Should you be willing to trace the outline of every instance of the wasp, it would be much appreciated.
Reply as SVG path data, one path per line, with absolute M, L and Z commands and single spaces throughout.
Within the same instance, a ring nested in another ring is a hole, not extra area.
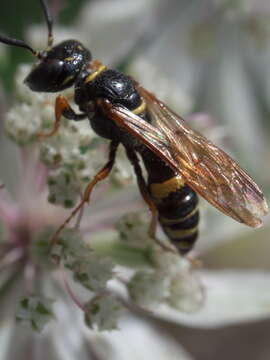
M 40 0 L 48 30 L 48 45 L 45 51 L 36 51 L 23 41 L 0 35 L 0 42 L 24 48 L 30 51 L 38 60 L 25 80 L 25 84 L 33 91 L 42 92 L 58 92 L 70 87 L 74 87 L 74 100 L 80 112 L 75 112 L 65 97 L 58 94 L 55 103 L 55 117 L 54 128 L 48 133 L 39 134 L 40 138 L 52 136 L 58 131 L 62 116 L 70 120 L 79 121 L 88 118 L 91 126 L 98 135 L 110 141 L 108 161 L 87 186 L 82 200 L 55 234 L 54 239 L 89 199 L 95 185 L 108 176 L 114 165 L 118 145 L 122 144 L 135 172 L 139 189 L 151 212 L 150 236 L 155 237 L 156 222 L 159 222 L 168 238 L 183 256 L 191 250 L 198 235 L 199 212 L 198 207 L 198 194 L 219 210 L 239 222 L 257 228 L 261 223 L 260 217 L 268 212 L 267 204 L 262 192 L 248 174 L 227 154 L 202 135 L 194 130 L 178 115 L 132 78 L 116 70 L 108 68 L 98 60 L 93 60 L 91 53 L 82 43 L 76 40 L 67 40 L 53 46 L 53 21 L 46 0 Z M 144 178 L 140 161 L 144 163 L 148 180 Z

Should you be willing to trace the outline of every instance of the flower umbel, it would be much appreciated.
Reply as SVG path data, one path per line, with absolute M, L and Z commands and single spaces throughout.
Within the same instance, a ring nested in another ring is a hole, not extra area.
M 65 119 L 61 123 L 60 131 L 52 137 L 43 141 L 38 140 L 37 134 L 50 131 L 54 121 L 54 95 L 32 93 L 21 83 L 29 69 L 26 65 L 18 69 L 16 80 L 17 102 L 6 116 L 5 127 L 8 135 L 18 146 L 22 161 L 17 187 L 16 202 L 7 191 L 8 184 L 0 190 L 0 214 L 3 226 L 3 240 L 0 245 L 1 265 L 8 275 L 8 279 L 17 274 L 23 286 L 18 292 L 17 321 L 30 324 L 33 329 L 40 331 L 51 318 L 57 318 L 57 312 L 54 317 L 54 304 L 62 300 L 56 296 L 64 288 L 66 292 L 84 313 L 86 326 L 100 330 L 109 330 L 117 328 L 117 321 L 127 304 L 129 308 L 140 306 L 151 310 L 154 304 L 167 304 L 183 311 L 189 311 L 198 307 L 201 302 L 201 289 L 199 284 L 189 271 L 190 265 L 187 260 L 180 258 L 178 254 L 168 253 L 148 237 L 149 217 L 146 212 L 138 213 L 139 201 L 134 201 L 133 188 L 134 178 L 130 165 L 120 149 L 120 160 L 116 165 L 109 180 L 98 186 L 94 194 L 89 214 L 82 211 L 74 220 L 75 224 L 73 228 L 65 228 L 60 234 L 53 246 L 50 242 L 56 229 L 60 226 L 81 197 L 85 187 L 106 161 L 107 144 L 92 131 L 87 120 L 79 124 Z M 71 93 L 67 91 L 64 96 L 71 97 Z M 123 269 L 129 268 L 129 276 Z M 116 265 L 122 265 L 121 269 Z
M 264 330 L 269 317 L 269 217 L 263 228 L 254 232 L 232 221 L 204 203 L 200 202 L 200 237 L 195 249 L 207 271 L 193 271 L 189 262 L 155 244 L 147 235 L 149 219 L 145 204 L 142 212 L 132 170 L 123 148 L 119 148 L 115 166 L 109 179 L 95 188 L 89 205 L 65 228 L 52 249 L 49 244 L 55 231 L 65 220 L 79 201 L 87 184 L 107 160 L 107 144 L 93 133 L 87 120 L 78 124 L 62 118 L 60 130 L 54 137 L 38 142 L 35 134 L 50 131 L 53 125 L 55 96 L 31 92 L 22 81 L 30 68 L 23 65 L 17 71 L 15 100 L 5 123 L 7 134 L 14 141 L 1 146 L 0 161 L 4 160 L 1 167 L 0 212 L 0 290 L 1 312 L 0 338 L 1 358 L 27 360 L 31 357 L 39 360 L 86 359 L 121 359 L 192 360 L 205 353 L 205 343 L 209 357 L 233 358 L 236 350 L 240 358 L 267 358 L 267 335 L 259 331 L 261 318 Z M 267 121 L 269 109 L 269 0 L 205 0 L 163 2 L 152 0 L 103 0 L 88 3 L 67 30 L 54 27 L 55 43 L 71 38 L 80 40 L 96 57 L 114 69 L 117 62 L 138 81 L 220 147 L 233 154 L 269 194 L 269 154 Z M 45 23 L 28 29 L 27 42 L 35 49 L 43 49 L 46 38 Z M 242 336 L 251 332 L 255 334 L 252 346 Z M 9 47 L 1 46 L 6 52 L 4 61 L 9 63 Z M 72 104 L 72 91 L 64 94 Z M 205 113 L 188 115 L 192 109 Z M 199 307 L 203 300 L 203 306 L 193 314 L 188 313 Z M 179 348 L 182 343 L 191 356 Z M 33 17 L 27 13 L 22 15 L 29 20 Z M 0 103 L 4 105 L 2 94 L 0 88 Z M 103 330 L 116 328 L 120 330 L 107 332 Z M 3 58 L 1 53 L 0 66 L 3 70 Z M 167 244 L 159 232 L 158 237 Z M 227 350 L 220 355 L 220 348 Z M 206 293 L 204 298 L 201 283 Z M 140 312 L 146 308 L 151 312 Z

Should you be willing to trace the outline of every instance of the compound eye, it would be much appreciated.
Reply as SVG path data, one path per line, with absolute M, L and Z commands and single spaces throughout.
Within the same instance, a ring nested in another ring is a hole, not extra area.
M 48 59 L 43 63 L 45 64 L 46 72 L 46 73 L 48 77 L 52 77 L 59 76 L 62 70 L 64 62 L 62 60 L 56 59 Z
M 64 73 L 64 62 L 60 60 L 56 59 L 45 59 L 38 64 L 38 65 L 34 67 L 30 73 L 24 81 L 25 83 L 31 90 L 39 92 L 53 92 L 61 90 L 59 87 L 62 83 L 66 75 Z

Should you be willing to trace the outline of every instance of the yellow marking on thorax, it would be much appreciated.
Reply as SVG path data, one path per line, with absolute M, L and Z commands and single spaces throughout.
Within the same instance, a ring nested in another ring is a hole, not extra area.
M 180 217 L 176 219 L 169 219 L 163 216 L 160 216 L 160 220 L 161 222 L 164 226 L 169 225 L 178 224 L 185 221 L 186 220 L 193 216 L 198 210 L 198 204 L 190 213 L 183 217 Z
M 71 56 L 64 59 L 66 61 L 72 61 L 75 59 L 73 58 L 75 57 Z
M 141 104 L 136 108 L 133 110 L 132 111 L 133 114 L 138 115 L 144 112 L 146 108 L 146 104 L 144 100 L 142 100 Z
M 90 74 L 86 77 L 85 82 L 86 83 L 90 82 L 96 78 L 96 76 L 106 69 L 106 66 L 102 64 L 101 64 L 94 72 Z
M 188 236 L 193 234 L 197 232 L 198 228 L 197 225 L 196 227 L 189 229 L 180 229 L 174 230 L 168 227 L 165 227 L 164 230 L 168 237 L 172 239 L 175 239 Z
M 152 195 L 154 201 L 158 203 L 160 202 L 167 197 L 172 193 L 173 193 L 179 189 L 184 186 L 185 182 L 183 180 L 181 176 L 177 175 L 161 183 L 154 183 L 150 184 L 150 189 L 151 197 Z

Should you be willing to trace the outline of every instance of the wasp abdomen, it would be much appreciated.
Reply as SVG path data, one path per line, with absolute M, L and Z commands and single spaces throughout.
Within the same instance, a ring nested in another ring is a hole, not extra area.
M 174 244 L 182 255 L 183 255 L 190 251 L 192 248 L 198 235 L 198 224 L 199 220 L 198 201 L 197 194 L 187 185 L 183 181 L 178 175 L 177 175 L 160 183 L 153 183 L 149 184 L 149 188 L 151 196 L 157 207 L 159 215 L 159 221 L 165 233 L 173 244 Z

